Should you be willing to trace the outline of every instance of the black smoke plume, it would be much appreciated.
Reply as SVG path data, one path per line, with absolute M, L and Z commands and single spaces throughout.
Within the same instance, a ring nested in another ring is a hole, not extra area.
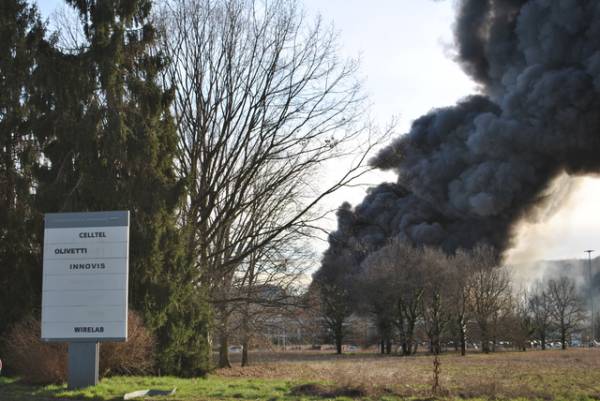
M 450 253 L 459 247 L 468 249 L 481 242 L 486 242 L 501 251 L 509 248 L 516 223 L 535 214 L 536 209 L 547 201 L 548 189 L 554 178 L 563 173 L 574 175 L 600 173 L 600 0 L 463 0 L 459 2 L 455 31 L 457 62 L 480 86 L 480 94 L 466 98 L 454 106 L 435 110 L 415 121 L 409 132 L 397 138 L 374 158 L 372 164 L 380 169 L 396 171 L 398 182 L 383 184 L 371 189 L 365 199 L 354 210 L 346 203 L 338 213 L 338 230 L 330 236 L 330 247 L 323 263 L 343 248 L 352 248 L 363 254 L 383 245 L 392 237 L 400 237 L 417 245 L 424 244 L 440 246 Z

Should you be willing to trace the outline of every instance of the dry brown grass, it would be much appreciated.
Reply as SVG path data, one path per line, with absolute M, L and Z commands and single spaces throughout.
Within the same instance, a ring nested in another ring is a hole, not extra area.
M 534 398 L 551 400 L 556 399 L 590 398 L 597 399 L 600 394 L 600 349 L 572 349 L 567 351 L 555 350 L 519 352 L 504 352 L 486 355 L 474 354 L 463 357 L 449 353 L 440 357 L 441 366 L 440 383 L 446 394 L 456 397 L 465 398 L 483 397 L 488 398 Z M 324 392 L 345 388 L 358 389 L 372 396 L 388 395 L 423 397 L 431 395 L 433 356 L 399 357 L 380 356 L 372 354 L 355 354 L 341 357 L 307 352 L 278 354 L 279 361 L 260 362 L 247 368 L 236 367 L 217 371 L 217 375 L 225 377 L 269 378 L 287 379 L 302 382 L 314 382 L 328 385 Z

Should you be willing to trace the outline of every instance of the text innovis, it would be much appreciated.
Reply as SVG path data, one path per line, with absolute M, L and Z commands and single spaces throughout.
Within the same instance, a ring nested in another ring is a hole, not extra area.
M 80 270 L 99 269 L 104 269 L 106 268 L 105 263 L 74 263 L 69 265 L 69 269 L 72 270 Z

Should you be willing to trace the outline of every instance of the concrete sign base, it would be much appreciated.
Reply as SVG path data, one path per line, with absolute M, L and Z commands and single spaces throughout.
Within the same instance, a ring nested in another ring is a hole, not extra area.
M 69 390 L 87 387 L 97 385 L 99 380 L 99 342 L 71 342 L 68 346 L 68 388 Z

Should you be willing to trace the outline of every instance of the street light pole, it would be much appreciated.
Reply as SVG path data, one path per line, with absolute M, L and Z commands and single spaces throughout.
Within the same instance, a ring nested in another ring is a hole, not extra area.
M 589 283 L 588 296 L 590 301 L 591 309 L 591 345 L 593 346 L 596 338 L 595 331 L 595 315 L 594 317 L 595 312 L 593 294 L 592 269 L 591 258 L 591 254 L 595 250 L 587 250 L 585 251 L 588 255 L 588 269 Z

